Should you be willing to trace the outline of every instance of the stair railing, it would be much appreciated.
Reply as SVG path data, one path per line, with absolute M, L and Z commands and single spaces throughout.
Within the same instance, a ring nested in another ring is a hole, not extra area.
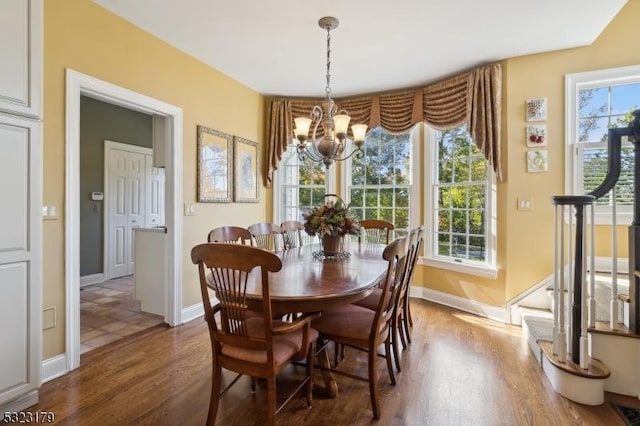
M 608 129 L 608 142 L 607 173 L 603 182 L 587 195 L 575 196 L 552 196 L 552 203 L 555 207 L 554 236 L 555 240 L 554 257 L 554 308 L 558 309 L 558 314 L 554 310 L 553 345 L 554 353 L 562 363 L 570 353 L 572 361 L 584 369 L 588 368 L 587 346 L 588 338 L 588 326 L 595 326 L 595 224 L 594 201 L 611 192 L 612 204 L 612 293 L 610 303 L 611 310 L 610 321 L 612 325 L 618 323 L 617 278 L 617 264 L 616 197 L 615 186 L 619 179 L 621 168 L 621 148 L 623 136 L 629 136 L 634 145 L 635 162 L 634 169 L 634 218 L 629 231 L 630 329 L 633 333 L 640 334 L 640 278 L 636 272 L 640 267 L 640 109 L 633 112 L 634 119 L 628 127 Z M 586 244 L 586 228 L 585 211 L 590 207 L 590 254 L 589 279 L 587 279 Z M 567 316 L 565 302 L 565 291 L 571 301 L 571 308 Z M 565 272 L 566 263 L 570 264 L 568 276 Z M 572 222 L 575 214 L 575 228 Z

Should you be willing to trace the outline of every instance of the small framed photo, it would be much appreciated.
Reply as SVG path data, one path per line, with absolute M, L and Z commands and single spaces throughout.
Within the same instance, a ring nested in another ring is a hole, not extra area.
M 532 150 L 527 152 L 527 172 L 546 172 L 548 169 L 548 154 L 547 150 Z
M 526 122 L 545 121 L 547 118 L 547 98 L 536 98 L 532 99 L 527 99 L 525 104 L 526 112 Z
M 240 137 L 234 136 L 234 168 L 235 172 L 234 179 L 234 200 L 237 202 L 251 202 L 255 203 L 259 202 L 259 192 L 260 190 L 258 182 L 259 172 L 259 151 L 257 143 Z
M 198 157 L 197 163 L 198 175 L 198 202 L 219 203 L 223 203 L 232 202 L 233 196 L 232 177 L 233 179 L 233 157 L 232 136 L 227 134 L 198 124 L 197 129 L 197 135 Z
M 534 147 L 547 146 L 547 127 L 545 123 L 541 125 L 530 125 L 526 126 L 526 141 L 527 147 Z

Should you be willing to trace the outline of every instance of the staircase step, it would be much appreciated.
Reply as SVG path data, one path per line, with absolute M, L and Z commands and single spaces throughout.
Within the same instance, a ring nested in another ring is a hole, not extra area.
M 589 327 L 589 332 L 596 333 L 613 335 L 627 337 L 631 338 L 640 339 L 640 335 L 632 332 L 630 330 L 625 324 L 619 323 L 615 329 L 612 329 L 609 322 L 605 321 L 596 321 L 595 327 Z
M 589 360 L 589 365 L 587 369 L 582 369 L 579 365 L 574 363 L 571 359 L 562 360 L 558 358 L 558 356 L 553 354 L 553 346 L 551 342 L 544 341 L 539 343 L 544 354 L 551 363 L 558 368 L 570 374 L 586 378 L 601 379 L 605 379 L 609 377 L 611 373 L 608 367 L 599 360 L 591 358 Z
M 540 366 L 542 366 L 542 351 L 540 347 L 540 341 L 552 341 L 553 337 L 553 319 L 541 317 L 529 316 L 523 316 L 522 327 L 523 325 L 523 331 L 530 349 L 536 358 Z

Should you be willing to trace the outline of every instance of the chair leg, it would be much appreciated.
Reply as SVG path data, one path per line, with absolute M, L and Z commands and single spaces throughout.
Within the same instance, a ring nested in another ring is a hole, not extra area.
M 396 316 L 391 322 L 391 329 L 389 330 L 391 342 L 396 368 L 401 373 L 400 359 L 399 361 L 398 337 L 398 332 L 401 336 L 402 332 Z
M 251 377 L 251 394 L 255 394 L 256 390 L 257 378 L 255 377 Z
M 275 376 L 273 375 L 267 379 L 267 425 L 271 426 L 275 425 L 276 407 L 276 383 Z
M 389 335 L 385 341 L 385 355 L 387 367 L 391 382 L 392 386 L 396 384 L 396 382 L 391 359 L 391 354 L 392 346 L 390 337 Z M 399 365 L 398 358 L 396 358 L 396 362 L 398 366 Z
M 400 338 L 403 349 L 407 349 L 407 341 L 408 337 L 405 331 L 404 326 L 404 314 L 400 311 L 398 317 L 396 317 L 396 326 L 399 333 Z M 404 337 L 407 336 L 406 338 Z
M 315 355 L 315 341 L 312 341 L 307 355 L 307 367 L 306 365 L 307 371 L 307 377 L 308 381 L 307 386 L 307 408 L 312 408 L 313 386 L 314 385 L 313 378 L 313 366 Z
M 212 382 L 211 391 L 210 402 L 207 420 L 207 426 L 213 426 L 215 423 L 215 421 L 219 404 L 221 383 L 221 367 L 218 365 L 214 365 L 212 371 Z
M 409 323 L 412 328 L 413 326 L 413 322 L 411 314 L 410 306 L 409 302 L 409 298 L 407 297 L 405 305 L 405 313 Z
M 377 380 L 377 360 L 378 356 L 375 348 L 370 348 L 368 355 L 369 359 L 368 366 L 369 364 L 369 378 L 370 398 L 372 406 L 372 410 L 375 418 L 379 419 L 381 415 L 379 403 L 377 397 L 377 387 L 378 389 Z

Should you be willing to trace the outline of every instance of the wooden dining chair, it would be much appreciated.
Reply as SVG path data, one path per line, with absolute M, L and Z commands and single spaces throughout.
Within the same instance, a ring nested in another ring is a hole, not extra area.
M 420 256 L 424 242 L 424 235 L 425 229 L 422 224 L 411 231 L 410 236 L 414 249 L 412 252 L 413 257 L 410 260 L 407 281 L 406 297 L 403 304 L 402 323 L 408 341 L 411 343 L 410 328 L 414 325 L 411 316 L 409 299 L 411 284 L 415 271 L 416 266 Z
M 407 270 L 403 280 L 395 302 L 394 310 L 391 325 L 391 343 L 396 367 L 397 371 L 401 371 L 401 367 L 399 355 L 399 340 L 403 348 L 406 349 L 407 343 L 411 343 L 410 335 L 409 312 L 409 303 L 410 285 L 421 248 L 424 230 L 424 226 L 420 226 L 411 230 L 408 237 L 409 241 L 409 246 L 407 258 Z M 354 304 L 360 306 L 373 310 L 377 309 L 382 293 L 382 288 L 376 288 L 370 295 Z
M 269 274 L 280 270 L 283 264 L 278 256 L 266 250 L 245 245 L 224 243 L 208 243 L 195 246 L 191 252 L 191 259 L 198 267 L 201 293 L 211 341 L 213 370 L 210 403 L 206 425 L 214 425 L 221 395 L 236 382 L 236 378 L 221 392 L 221 369 L 224 368 L 254 378 L 258 377 L 267 379 L 267 424 L 274 425 L 276 413 L 300 390 L 306 386 L 307 407 L 312 405 L 313 363 L 317 331 L 311 328 L 310 322 L 320 314 L 302 316 L 292 323 L 283 322 L 272 319 L 272 309 L 269 294 Z M 306 359 L 306 377 L 280 405 L 276 404 L 276 375 L 292 362 Z M 247 299 L 246 294 L 249 274 L 253 273 L 261 282 L 262 311 L 260 316 L 248 315 Z M 216 305 L 211 305 L 209 290 L 214 290 L 221 301 Z M 252 379 L 252 391 L 256 382 Z
M 282 250 L 284 245 L 282 242 L 282 232 L 279 225 L 271 223 L 262 222 L 251 225 L 247 229 L 252 235 L 255 246 L 272 251 L 278 251 Z
M 370 398 L 374 417 L 379 420 L 381 413 L 378 397 L 378 374 L 377 363 L 378 355 L 377 348 L 384 343 L 387 368 L 391 383 L 395 385 L 395 380 L 391 358 L 391 322 L 393 318 L 394 304 L 407 270 L 408 251 L 409 245 L 408 237 L 404 237 L 389 244 L 383 251 L 383 257 L 388 263 L 387 271 L 383 280 L 381 295 L 377 309 L 373 311 L 364 307 L 350 304 L 324 311 L 321 317 L 313 321 L 312 326 L 320 333 L 320 339 L 324 344 L 328 341 L 366 351 L 368 352 L 368 376 L 364 377 L 356 375 L 341 369 L 331 368 L 332 372 L 369 383 Z
M 221 227 L 215 228 L 209 232 L 207 240 L 209 242 L 240 243 L 246 245 L 252 245 L 252 235 L 247 229 L 236 226 L 223 226 Z
M 384 220 L 367 219 L 359 221 L 362 229 L 362 233 L 358 238 L 358 242 L 361 242 L 363 235 L 366 242 L 384 244 L 389 244 L 391 231 L 395 230 L 394 224 Z
M 304 224 L 298 221 L 284 221 L 280 226 L 284 243 L 284 248 L 287 249 L 300 247 L 314 243 L 314 237 L 308 235 L 304 229 Z

